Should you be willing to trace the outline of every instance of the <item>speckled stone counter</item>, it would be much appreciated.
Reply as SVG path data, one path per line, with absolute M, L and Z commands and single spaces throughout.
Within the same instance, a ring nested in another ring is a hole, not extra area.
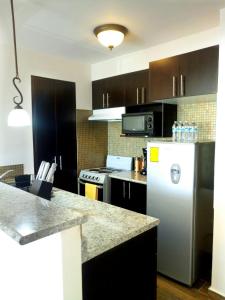
M 112 177 L 110 178 L 114 178 L 128 181 L 147 185 L 147 176 L 142 175 L 138 172 L 130 171 L 123 171 L 121 172 L 114 172 L 108 176 Z
M 0 183 L 0 229 L 20 244 L 23 245 L 37 240 L 72 227 L 78 225 L 80 225 L 87 221 L 87 216 L 80 212 L 66 208 L 59 207 L 48 201 L 3 183 Z
M 158 219 L 148 216 L 140 214 L 98 201 L 89 200 L 84 197 L 60 190 L 54 190 L 52 201 L 55 204 L 61 207 L 71 208 L 89 216 L 88 221 L 82 225 L 82 261 L 85 262 L 108 250 L 109 250 L 122 243 L 158 225 L 159 221 Z

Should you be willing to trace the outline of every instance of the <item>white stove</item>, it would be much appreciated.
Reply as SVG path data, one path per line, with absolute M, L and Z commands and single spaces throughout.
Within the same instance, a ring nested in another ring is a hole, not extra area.
M 109 175 L 114 172 L 118 172 L 126 170 L 132 170 L 133 163 L 133 159 L 132 157 L 128 157 L 116 156 L 108 155 L 107 158 L 106 163 L 106 167 L 94 168 L 87 169 L 81 170 L 78 180 L 78 193 L 82 195 L 85 195 L 85 183 L 90 183 L 94 184 L 98 187 L 100 200 L 104 202 L 110 203 L 110 182 Z

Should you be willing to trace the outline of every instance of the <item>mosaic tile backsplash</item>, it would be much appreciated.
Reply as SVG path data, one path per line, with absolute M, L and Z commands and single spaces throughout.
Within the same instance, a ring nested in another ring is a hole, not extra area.
M 83 169 L 104 166 L 108 149 L 108 128 L 107 123 L 99 122 L 94 122 L 88 121 L 88 117 L 92 114 L 92 111 L 84 110 L 77 110 L 77 147 L 78 175 L 81 169 Z
M 202 140 L 215 140 L 216 118 L 216 101 L 210 102 L 187 104 L 178 104 L 178 121 L 196 122 L 198 126 L 199 130 L 198 138 Z M 131 156 L 142 156 L 142 148 L 146 146 L 147 141 L 154 140 L 157 139 L 143 138 L 121 137 L 121 122 L 109 122 L 108 125 L 108 153 L 112 155 Z M 161 140 L 158 137 L 157 140 Z

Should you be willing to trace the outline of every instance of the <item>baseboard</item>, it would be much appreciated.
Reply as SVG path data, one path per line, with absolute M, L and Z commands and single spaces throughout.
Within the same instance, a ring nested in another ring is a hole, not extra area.
M 209 288 L 210 291 L 216 294 L 225 298 L 225 294 L 215 289 L 211 286 Z

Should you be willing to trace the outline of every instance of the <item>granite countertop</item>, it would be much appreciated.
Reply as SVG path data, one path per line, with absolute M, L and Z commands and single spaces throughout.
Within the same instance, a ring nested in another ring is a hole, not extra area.
M 122 171 L 120 172 L 114 172 L 109 175 L 109 177 L 119 179 L 128 181 L 147 185 L 147 176 L 142 175 L 138 172 L 130 171 Z
M 87 216 L 82 213 L 75 210 L 57 206 L 49 201 L 16 188 L 0 182 L 0 229 L 20 244 L 23 245 L 50 235 L 70 228 L 77 225 L 80 225 L 87 221 Z
M 109 250 L 122 243 L 156 226 L 159 224 L 159 220 L 155 218 L 137 213 L 124 209 L 105 203 L 99 201 L 89 200 L 85 197 L 70 193 L 62 190 L 54 189 L 52 201 L 55 204 L 61 207 L 71 208 L 84 214 L 88 215 L 88 221 L 82 225 L 82 261 L 85 262 L 108 250 Z

